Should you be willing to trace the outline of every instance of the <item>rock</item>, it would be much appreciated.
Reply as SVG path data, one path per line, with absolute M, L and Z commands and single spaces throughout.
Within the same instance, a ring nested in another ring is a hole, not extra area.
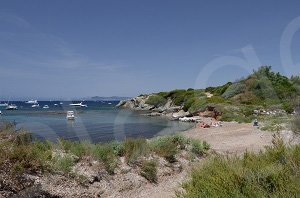
M 183 117 L 179 118 L 179 121 L 186 122 L 197 122 L 201 120 L 200 116 L 195 116 L 191 117 Z
M 158 112 L 152 112 L 148 114 L 145 115 L 152 117 L 161 116 L 162 114 Z
M 124 106 L 127 102 L 127 100 L 121 100 L 116 106 L 116 107 L 120 107 Z
M 173 113 L 172 117 L 175 118 L 179 118 L 184 117 L 190 114 L 188 113 L 190 112 L 186 112 L 183 110 L 178 111 L 180 112 L 174 113 Z
M 79 162 L 74 166 L 72 171 L 76 174 L 79 175 L 86 177 L 87 181 L 91 184 L 95 182 L 99 182 L 103 177 L 103 176 L 107 174 L 107 172 L 103 170 L 105 170 L 103 165 L 96 161 L 90 163 Z

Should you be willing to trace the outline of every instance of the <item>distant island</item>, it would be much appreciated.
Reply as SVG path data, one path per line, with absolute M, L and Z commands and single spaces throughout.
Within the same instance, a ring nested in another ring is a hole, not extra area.
M 92 96 L 94 97 L 87 98 L 84 100 L 99 101 L 115 101 L 126 100 L 130 98 L 131 97 L 124 97 L 116 96 L 106 97 L 96 96 Z

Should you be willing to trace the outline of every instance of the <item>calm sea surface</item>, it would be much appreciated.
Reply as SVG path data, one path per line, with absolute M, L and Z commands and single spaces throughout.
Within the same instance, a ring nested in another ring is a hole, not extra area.
M 93 142 L 102 142 L 114 140 L 121 140 L 127 137 L 141 137 L 150 138 L 154 136 L 175 133 L 185 130 L 191 127 L 191 124 L 187 123 L 180 123 L 176 121 L 170 121 L 166 119 L 157 117 L 149 117 L 143 116 L 138 113 L 127 110 L 114 108 L 118 102 L 93 102 L 89 101 L 83 103 L 88 105 L 88 108 L 76 108 L 69 105 L 71 102 L 63 101 L 62 105 L 57 101 L 44 101 L 39 102 L 40 108 L 32 108 L 31 105 L 24 102 L 11 102 L 18 106 L 18 110 L 14 111 L 9 111 L 5 110 L 5 107 L 0 107 L 2 114 L 0 116 L 0 120 L 5 121 L 11 121 L 16 123 L 18 128 L 24 128 L 30 131 L 35 138 L 56 141 L 58 137 L 62 137 L 66 139 L 77 140 L 89 140 Z M 73 110 L 76 117 L 75 121 L 68 121 L 66 118 L 66 111 Z M 43 105 L 48 105 L 50 109 L 43 109 Z M 58 103 L 58 106 L 53 105 Z

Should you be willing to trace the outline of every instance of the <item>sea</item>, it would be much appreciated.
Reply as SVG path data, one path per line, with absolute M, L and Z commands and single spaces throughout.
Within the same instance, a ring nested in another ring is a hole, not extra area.
M 120 141 L 129 138 L 138 138 L 136 137 L 151 138 L 160 135 L 164 135 L 178 133 L 188 129 L 194 126 L 190 123 L 184 123 L 176 121 L 172 121 L 166 118 L 158 117 L 149 117 L 141 114 L 143 112 L 136 112 L 126 109 L 120 109 L 115 107 L 118 103 L 118 101 L 84 101 L 83 104 L 85 104 L 89 107 L 74 107 L 69 105 L 80 101 L 39 101 L 40 108 L 31 108 L 32 104 L 28 104 L 23 101 L 14 101 L 10 104 L 15 104 L 18 106 L 18 110 L 5 110 L 5 107 L 0 107 L 2 114 L 0 117 L 0 121 L 6 121 L 15 123 L 17 129 L 25 130 L 31 133 L 34 139 L 41 140 L 47 140 L 55 142 L 60 138 L 77 141 L 86 140 L 90 141 L 94 143 L 101 142 L 106 142 L 115 140 Z M 75 120 L 66 120 L 66 111 L 75 111 Z M 44 105 L 49 105 L 48 109 L 43 108 Z

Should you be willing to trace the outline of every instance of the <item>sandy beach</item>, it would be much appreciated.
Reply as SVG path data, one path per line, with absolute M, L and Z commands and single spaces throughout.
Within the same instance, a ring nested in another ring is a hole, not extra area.
M 207 141 L 211 146 L 211 151 L 221 154 L 240 155 L 247 151 L 257 152 L 265 148 L 264 146 L 270 145 L 272 140 L 272 132 L 261 131 L 257 127 L 253 127 L 252 124 L 244 124 L 225 122 L 222 127 L 202 128 L 194 127 L 182 133 L 188 137 L 196 138 Z M 175 190 L 180 189 L 179 185 L 187 179 L 189 170 L 184 170 L 182 173 L 168 177 L 163 181 L 157 185 L 148 184 L 146 188 L 141 188 L 130 195 L 134 197 L 151 197 L 156 198 L 171 197 L 175 197 Z
M 262 149 L 267 145 L 271 145 L 272 135 L 274 133 L 259 130 L 257 127 L 253 127 L 252 124 L 244 124 L 232 123 L 228 122 L 222 124 L 224 125 L 220 127 L 202 128 L 194 127 L 184 132 L 185 135 L 189 137 L 205 140 L 211 145 L 211 149 L 218 153 L 223 154 L 243 154 L 246 150 L 249 151 L 257 152 Z

